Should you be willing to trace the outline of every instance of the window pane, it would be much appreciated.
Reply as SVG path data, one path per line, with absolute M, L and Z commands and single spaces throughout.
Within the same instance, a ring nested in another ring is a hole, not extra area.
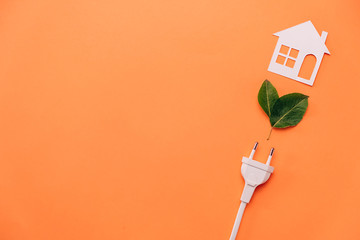
M 290 54 L 289 55 L 294 58 L 297 58 L 299 51 L 295 49 L 291 49 L 290 52 Z
M 282 45 L 280 49 L 280 53 L 285 54 L 283 55 L 288 55 L 288 53 L 290 48 L 284 45 Z
M 291 59 L 288 58 L 285 65 L 291 68 L 293 68 L 295 64 L 295 61 Z
M 280 55 L 279 54 L 276 60 L 276 64 L 277 63 L 284 65 L 286 58 Z

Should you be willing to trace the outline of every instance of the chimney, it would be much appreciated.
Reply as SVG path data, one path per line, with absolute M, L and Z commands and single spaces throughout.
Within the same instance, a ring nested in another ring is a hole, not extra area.
M 323 42 L 324 43 L 325 43 L 328 33 L 329 32 L 322 31 L 321 38 L 321 39 Z

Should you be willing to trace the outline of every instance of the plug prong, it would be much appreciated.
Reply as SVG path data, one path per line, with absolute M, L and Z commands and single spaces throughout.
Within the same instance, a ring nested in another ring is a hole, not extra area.
M 274 148 L 271 148 L 268 158 L 266 164 L 267 165 L 269 166 L 271 162 L 272 157 L 274 152 Z
M 258 146 L 258 142 L 256 142 L 253 148 L 249 157 L 249 159 L 252 159 Z

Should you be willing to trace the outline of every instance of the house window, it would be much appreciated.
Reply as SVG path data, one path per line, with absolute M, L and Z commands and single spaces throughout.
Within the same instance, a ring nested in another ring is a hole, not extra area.
M 281 45 L 281 47 L 278 56 L 276 60 L 276 63 L 287 66 L 287 67 L 292 68 L 294 67 L 296 61 L 297 55 L 298 57 L 299 50 L 294 49 L 284 45 Z

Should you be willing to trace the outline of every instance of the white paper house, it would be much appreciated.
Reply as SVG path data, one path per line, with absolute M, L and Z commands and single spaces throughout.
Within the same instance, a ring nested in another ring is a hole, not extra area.
M 295 80 L 312 86 L 320 66 L 320 64 L 325 53 L 330 55 L 330 53 L 325 44 L 328 32 L 323 31 L 320 37 L 311 21 L 306 22 L 284 30 L 276 33 L 274 35 L 279 37 L 278 41 L 273 54 L 268 70 L 272 72 Z M 305 58 L 311 57 L 312 54 L 316 59 L 310 78 L 306 79 L 299 76 L 300 70 Z

